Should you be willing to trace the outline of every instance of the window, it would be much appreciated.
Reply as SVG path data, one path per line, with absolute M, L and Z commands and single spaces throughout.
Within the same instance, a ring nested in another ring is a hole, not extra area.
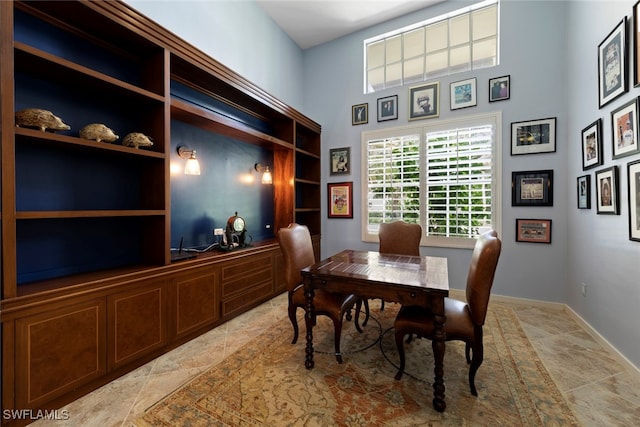
M 498 0 L 488 0 L 463 9 L 379 36 L 365 40 L 365 79 L 365 93 L 370 93 L 393 87 L 422 82 L 436 77 L 498 65 Z
M 401 220 L 412 223 L 419 223 L 424 230 L 421 244 L 431 246 L 458 247 L 472 247 L 478 235 L 489 229 L 494 229 L 501 234 L 500 219 L 501 198 L 500 187 L 500 145 L 501 113 L 492 113 L 484 115 L 462 118 L 425 125 L 414 125 L 401 128 L 362 132 L 362 151 L 366 164 L 363 170 L 363 197 L 362 210 L 363 224 L 362 237 L 364 241 L 376 242 L 380 223 Z

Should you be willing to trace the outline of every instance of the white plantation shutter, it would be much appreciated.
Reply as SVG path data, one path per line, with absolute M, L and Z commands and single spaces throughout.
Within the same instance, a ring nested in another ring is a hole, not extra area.
M 415 126 L 362 133 L 363 153 L 363 182 L 367 184 L 363 195 L 363 241 L 376 241 L 380 223 L 400 220 L 411 223 L 420 223 L 423 228 L 422 245 L 467 247 L 473 244 L 477 236 L 488 229 L 495 229 L 500 233 L 500 182 L 499 133 L 500 113 L 494 113 L 485 115 L 438 122 L 428 126 Z

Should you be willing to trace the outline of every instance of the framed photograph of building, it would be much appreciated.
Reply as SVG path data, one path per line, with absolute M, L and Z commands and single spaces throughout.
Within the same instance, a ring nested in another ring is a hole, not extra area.
M 618 178 L 618 166 L 613 166 L 608 168 L 597 171 L 595 175 L 597 214 L 606 214 L 619 215 L 619 201 Z
M 551 242 L 551 230 L 552 220 L 548 219 L 516 219 L 516 241 L 519 242 L 543 243 L 550 244 Z
M 439 82 L 422 85 L 409 88 L 409 120 L 414 120 L 430 118 L 434 118 L 439 116 Z
M 330 149 L 330 175 L 346 175 L 350 174 L 350 147 L 346 147 L 342 148 Z
M 556 152 L 556 117 L 528 121 L 514 122 L 511 125 L 511 155 L 517 155 L 541 153 Z
M 599 107 L 601 108 L 621 95 L 628 91 L 627 72 L 627 18 L 625 16 L 601 43 L 598 47 L 598 72 L 599 94 Z
M 612 134 L 612 158 L 615 159 L 635 154 L 640 152 L 638 141 L 638 99 L 636 98 L 611 112 Z
M 506 100 L 510 98 L 510 75 L 489 79 L 489 102 L 492 102 Z
M 577 205 L 578 209 L 591 209 L 591 188 L 590 175 L 585 175 L 577 178 Z
M 536 171 L 528 171 L 512 172 L 512 206 L 553 206 L 553 170 L 540 170 Z
M 328 183 L 328 218 L 353 218 L 353 182 L 343 182 L 341 183 Z
M 628 173 L 628 192 L 629 214 L 629 239 L 633 241 L 640 241 L 640 160 L 631 162 L 627 165 Z
M 390 96 L 377 99 L 377 121 L 379 122 L 398 119 L 398 96 L 396 95 Z
M 450 109 L 452 110 L 469 107 L 477 105 L 476 92 L 476 78 L 471 78 L 461 81 L 455 82 L 450 84 Z
M 599 118 L 588 126 L 583 129 L 581 134 L 582 140 L 582 165 L 583 171 L 603 164 L 603 153 L 602 130 L 602 119 Z
M 368 123 L 368 103 L 362 103 L 364 104 L 352 105 L 352 125 L 359 125 Z

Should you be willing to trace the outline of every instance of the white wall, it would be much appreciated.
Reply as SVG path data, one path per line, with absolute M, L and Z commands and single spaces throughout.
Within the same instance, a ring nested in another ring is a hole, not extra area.
M 569 2 L 567 18 L 567 80 L 569 153 L 565 177 L 569 184 L 568 237 L 570 251 L 567 255 L 568 277 L 566 285 L 568 304 L 621 352 L 636 365 L 640 366 L 640 243 L 628 239 L 628 209 L 627 162 L 640 160 L 638 155 L 612 160 L 612 149 L 611 112 L 640 95 L 640 89 L 633 87 L 632 54 L 629 63 L 630 91 L 600 109 L 598 99 L 598 62 L 597 47 L 617 25 L 624 16 L 631 17 L 634 1 Z M 590 174 L 593 186 L 595 171 L 617 165 L 620 173 L 620 215 L 597 215 L 594 204 L 595 188 L 592 193 L 592 210 L 579 210 L 575 208 L 575 183 L 578 176 Z M 582 130 L 598 118 L 603 119 L 604 165 L 583 172 L 582 168 L 580 139 Z M 587 284 L 586 297 L 582 296 L 581 283 Z M 633 37 L 630 37 L 631 52 L 633 48 Z
M 597 75 L 597 46 L 624 16 L 631 16 L 634 0 L 550 1 L 501 0 L 501 63 L 499 67 L 439 79 L 441 87 L 441 117 L 456 117 L 497 110 L 502 110 L 503 202 L 503 251 L 495 281 L 494 294 L 567 303 L 633 363 L 640 367 L 640 284 L 640 243 L 628 241 L 626 163 L 639 157 L 611 160 L 611 111 L 639 94 L 637 87 L 602 109 L 598 108 Z M 373 95 L 362 95 L 362 41 L 366 38 L 458 8 L 470 2 L 449 1 L 303 52 L 292 42 L 254 2 L 212 1 L 161 1 L 125 0 L 132 6 L 285 102 L 323 125 L 323 153 L 328 154 L 329 148 L 351 146 L 353 174 L 339 179 L 354 181 L 355 200 L 360 201 L 360 134 L 363 130 L 407 124 L 408 89 L 404 87 Z M 621 216 L 596 215 L 595 208 L 587 211 L 576 209 L 576 177 L 589 173 L 594 180 L 593 170 L 582 171 L 580 138 L 582 129 L 599 117 L 604 121 L 604 167 L 620 165 Z M 520 156 L 510 156 L 510 122 L 557 116 L 557 153 Z M 555 170 L 554 207 L 511 208 L 511 171 L 550 169 Z M 360 241 L 360 211 L 356 204 L 354 220 L 323 219 L 323 256 L 345 248 L 373 249 L 377 247 Z M 515 218 L 547 218 L 553 220 L 553 241 L 551 245 L 515 243 Z M 469 77 L 478 77 L 478 106 L 449 112 L 448 84 Z M 451 287 L 463 289 L 470 251 L 424 248 L 422 252 L 449 257 Z M 399 120 L 377 124 L 376 119 L 376 98 L 394 94 L 399 96 Z M 511 75 L 512 93 L 509 101 L 488 104 L 488 78 Z M 369 125 L 351 126 L 351 105 L 369 102 Z M 329 182 L 339 181 L 328 174 L 327 156 L 323 160 L 322 181 Z M 582 282 L 587 283 L 587 297 L 581 295 Z
M 275 22 L 253 1 L 213 0 L 124 0 L 127 4 L 201 50 L 280 100 L 298 110 L 302 109 L 303 80 L 301 50 Z
M 440 82 L 440 118 L 461 117 L 498 110 L 502 111 L 502 174 L 503 226 L 499 234 L 503 241 L 503 250 L 493 290 L 497 294 L 550 301 L 565 301 L 567 238 L 567 210 L 575 204 L 568 204 L 568 185 L 564 177 L 568 153 L 565 57 L 566 6 L 564 2 L 507 2 L 501 6 L 501 63 L 498 67 L 459 74 L 434 80 Z M 408 124 L 408 87 L 401 87 L 363 96 L 363 39 L 462 7 L 464 2 L 457 1 L 443 3 L 320 46 L 304 52 L 306 92 L 305 108 L 309 115 L 323 125 L 323 154 L 328 154 L 329 148 L 351 146 L 352 160 L 352 175 L 336 177 L 329 175 L 328 156 L 323 156 L 322 181 L 354 181 L 354 201 L 359 202 L 361 195 L 361 131 Z M 557 117 L 557 152 L 522 156 L 510 156 L 510 122 Z M 554 169 L 554 207 L 511 207 L 511 172 L 516 171 Z M 378 245 L 362 243 L 360 236 L 362 218 L 358 203 L 354 207 L 354 219 L 323 219 L 322 256 L 347 248 L 376 250 Z M 515 242 L 515 218 L 544 218 L 553 220 L 553 240 L 551 245 Z M 448 256 L 451 286 L 458 289 L 465 288 L 470 250 L 423 248 L 421 253 Z M 449 111 L 449 83 L 469 78 L 477 77 L 477 107 Z M 376 98 L 397 94 L 399 99 L 399 120 L 376 123 Z M 488 79 L 510 74 L 512 89 L 510 100 L 488 103 Z M 351 105 L 369 103 L 369 124 L 357 126 L 351 126 Z

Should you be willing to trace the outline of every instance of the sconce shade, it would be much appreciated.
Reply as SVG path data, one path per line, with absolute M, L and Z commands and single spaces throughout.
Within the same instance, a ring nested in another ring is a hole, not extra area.
M 265 166 L 259 163 L 254 164 L 254 168 L 258 173 L 262 173 L 261 182 L 263 184 L 269 185 L 273 183 L 272 176 L 268 166 Z
M 262 176 L 261 183 L 264 184 L 271 184 L 273 183 L 272 178 L 271 172 L 270 172 L 268 167 L 266 167 L 264 172 Z
M 188 158 L 185 164 L 184 175 L 200 175 L 201 173 L 199 162 L 196 157 L 196 150 L 192 150 L 185 146 L 179 146 L 177 149 L 178 153 L 181 158 Z

